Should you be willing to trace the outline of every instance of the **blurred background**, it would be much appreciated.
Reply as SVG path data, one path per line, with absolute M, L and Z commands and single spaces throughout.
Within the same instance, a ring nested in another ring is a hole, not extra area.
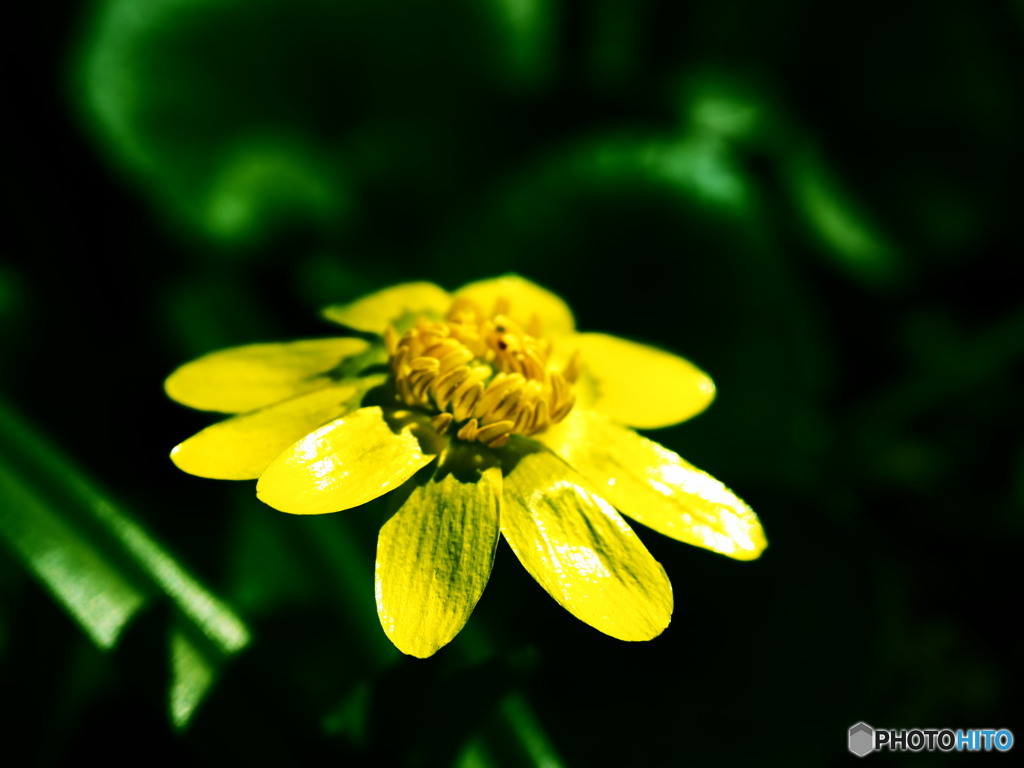
M 7 27 L 8 202 L 0 280 L 0 680 L 11 713 L 0 721 L 0 763 L 67 766 L 87 754 L 113 766 L 164 756 L 190 764 L 509 766 L 832 764 L 847 761 L 846 730 L 860 719 L 878 727 L 1008 727 L 1022 738 L 1019 561 L 1024 538 L 1024 306 L 1018 274 L 1024 117 L 1024 7 L 1020 2 L 739 0 L 682 3 L 627 0 L 85 0 L 60 6 L 20 3 Z M 253 484 L 207 481 L 177 472 L 166 453 L 213 419 L 167 401 L 161 381 L 176 365 L 220 346 L 334 334 L 316 310 L 395 282 L 427 278 L 447 287 L 514 270 L 558 292 L 575 308 L 579 326 L 651 342 L 689 357 L 716 378 L 720 396 L 707 414 L 653 436 L 725 482 L 759 511 L 771 545 L 759 562 L 739 563 L 636 528 L 675 584 L 676 615 L 665 635 L 647 644 L 619 643 L 578 622 L 545 596 L 502 543 L 489 587 L 464 633 L 429 661 L 403 657 L 387 641 L 374 615 L 373 558 L 382 505 L 310 519 L 282 515 L 256 501 Z M 916 764 L 951 765 L 965 756 L 919 754 Z

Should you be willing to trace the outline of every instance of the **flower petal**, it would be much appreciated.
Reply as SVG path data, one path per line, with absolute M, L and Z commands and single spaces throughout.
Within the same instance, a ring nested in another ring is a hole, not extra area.
M 539 318 L 545 334 L 558 334 L 571 333 L 575 326 L 573 315 L 567 304 L 556 294 L 518 275 L 511 274 L 500 277 L 478 281 L 464 286 L 455 292 L 455 298 L 468 298 L 478 303 L 485 311 L 490 312 L 500 298 L 508 300 L 512 318 L 526 326 L 534 314 Z
M 291 445 L 321 425 L 357 408 L 360 397 L 369 387 L 382 382 L 383 376 L 347 384 L 333 385 L 286 400 L 256 411 L 236 416 L 210 426 L 176 446 L 171 453 L 172 460 L 181 470 L 201 477 L 230 480 L 257 479 L 274 458 Z
M 323 514 L 355 507 L 380 496 L 402 484 L 417 471 L 434 459 L 433 450 L 426 452 L 415 434 L 423 425 L 412 419 L 393 432 L 380 407 L 365 407 L 325 425 L 298 441 L 275 458 L 261 476 L 257 485 L 257 496 L 267 504 L 281 511 L 297 514 Z
M 179 367 L 165 381 L 165 391 L 173 400 L 196 409 L 232 413 L 251 411 L 330 384 L 332 380 L 325 374 L 337 367 L 342 360 L 364 352 L 370 345 L 364 340 L 352 338 L 329 338 L 279 343 L 254 344 L 226 349 L 210 353 Z
M 648 640 L 660 634 L 670 622 L 673 604 L 671 585 L 661 565 L 654 559 L 619 514 L 607 502 L 587 489 L 584 479 L 547 450 L 522 453 L 504 479 L 500 530 L 525 568 L 551 596 L 576 617 L 607 634 L 623 640 Z
M 679 455 L 655 442 L 586 410 L 575 410 L 563 423 L 536 437 L 577 470 L 625 515 L 672 538 L 742 560 L 755 560 L 768 545 L 757 515 L 738 497 L 716 479 L 683 460 Z
M 322 316 L 333 322 L 361 331 L 382 335 L 389 325 L 397 325 L 401 331 L 415 316 L 423 314 L 441 318 L 451 305 L 451 298 L 448 293 L 436 285 L 428 282 L 417 282 L 396 285 L 379 291 L 347 304 L 330 305 L 322 310 Z
M 595 391 L 592 407 L 619 422 L 638 428 L 655 428 L 669 426 L 695 416 L 706 408 L 714 398 L 715 388 L 711 378 L 687 360 L 668 352 L 613 336 L 597 333 L 583 333 L 566 340 L 566 344 L 579 350 L 583 375 L 592 378 Z
M 375 580 L 378 615 L 388 637 L 403 653 L 422 658 L 430 656 L 453 639 L 465 624 L 477 603 L 490 576 L 499 529 L 499 500 L 501 492 L 501 471 L 496 466 L 461 479 L 442 468 L 424 484 L 416 485 L 397 513 L 381 528 L 378 540 Z

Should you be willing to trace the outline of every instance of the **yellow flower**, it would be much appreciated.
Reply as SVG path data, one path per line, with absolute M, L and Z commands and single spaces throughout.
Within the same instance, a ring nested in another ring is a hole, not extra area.
M 452 640 L 469 618 L 489 578 L 499 536 L 503 536 L 525 568 L 555 600 L 584 622 L 613 637 L 634 641 L 653 639 L 669 625 L 674 600 L 667 576 L 619 513 L 673 538 L 738 559 L 755 559 L 767 545 L 760 524 L 748 506 L 718 481 L 629 427 L 654 428 L 675 424 L 702 411 L 715 396 L 712 381 L 688 361 L 663 351 L 608 335 L 576 332 L 572 313 L 559 297 L 523 278 L 508 276 L 469 284 L 451 294 L 428 282 L 398 285 L 349 304 L 326 308 L 324 316 L 364 336 L 250 345 L 211 353 L 179 368 L 165 381 L 168 396 L 193 408 L 239 414 L 207 428 L 175 447 L 170 456 L 181 470 L 207 478 L 258 479 L 257 496 L 275 509 L 296 514 L 318 514 L 350 509 L 394 490 L 397 510 L 379 531 L 375 581 L 378 612 L 385 633 L 402 652 L 425 658 Z

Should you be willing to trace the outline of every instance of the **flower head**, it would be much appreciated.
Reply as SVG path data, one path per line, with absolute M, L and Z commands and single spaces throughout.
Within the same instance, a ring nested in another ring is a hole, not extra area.
M 172 460 L 187 473 L 222 479 L 258 479 L 257 496 L 271 507 L 294 514 L 320 514 L 349 509 L 393 491 L 396 510 L 379 532 L 375 578 L 378 613 L 387 636 L 405 653 L 425 658 L 453 639 L 468 619 L 489 578 L 499 537 L 504 537 L 528 572 L 564 607 L 591 626 L 622 640 L 648 640 L 662 633 L 672 617 L 672 592 L 668 577 L 619 513 L 673 538 L 738 559 L 755 559 L 767 545 L 760 524 L 748 506 L 718 481 L 632 429 L 665 427 L 700 413 L 715 395 L 712 381 L 691 363 L 661 350 L 604 334 L 576 332 L 572 313 L 559 297 L 523 278 L 508 276 L 470 284 L 451 294 L 430 283 L 402 284 L 324 311 L 325 316 L 363 336 L 250 345 L 212 353 L 176 369 L 164 386 L 174 400 L 196 408 L 237 414 L 198 433 L 173 449 Z

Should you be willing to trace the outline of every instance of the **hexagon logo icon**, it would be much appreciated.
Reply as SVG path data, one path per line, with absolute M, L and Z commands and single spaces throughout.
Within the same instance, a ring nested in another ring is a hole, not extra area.
M 869 725 L 863 722 L 860 722 L 850 727 L 848 737 L 848 748 L 850 752 L 859 757 L 863 757 L 874 750 L 874 729 Z

